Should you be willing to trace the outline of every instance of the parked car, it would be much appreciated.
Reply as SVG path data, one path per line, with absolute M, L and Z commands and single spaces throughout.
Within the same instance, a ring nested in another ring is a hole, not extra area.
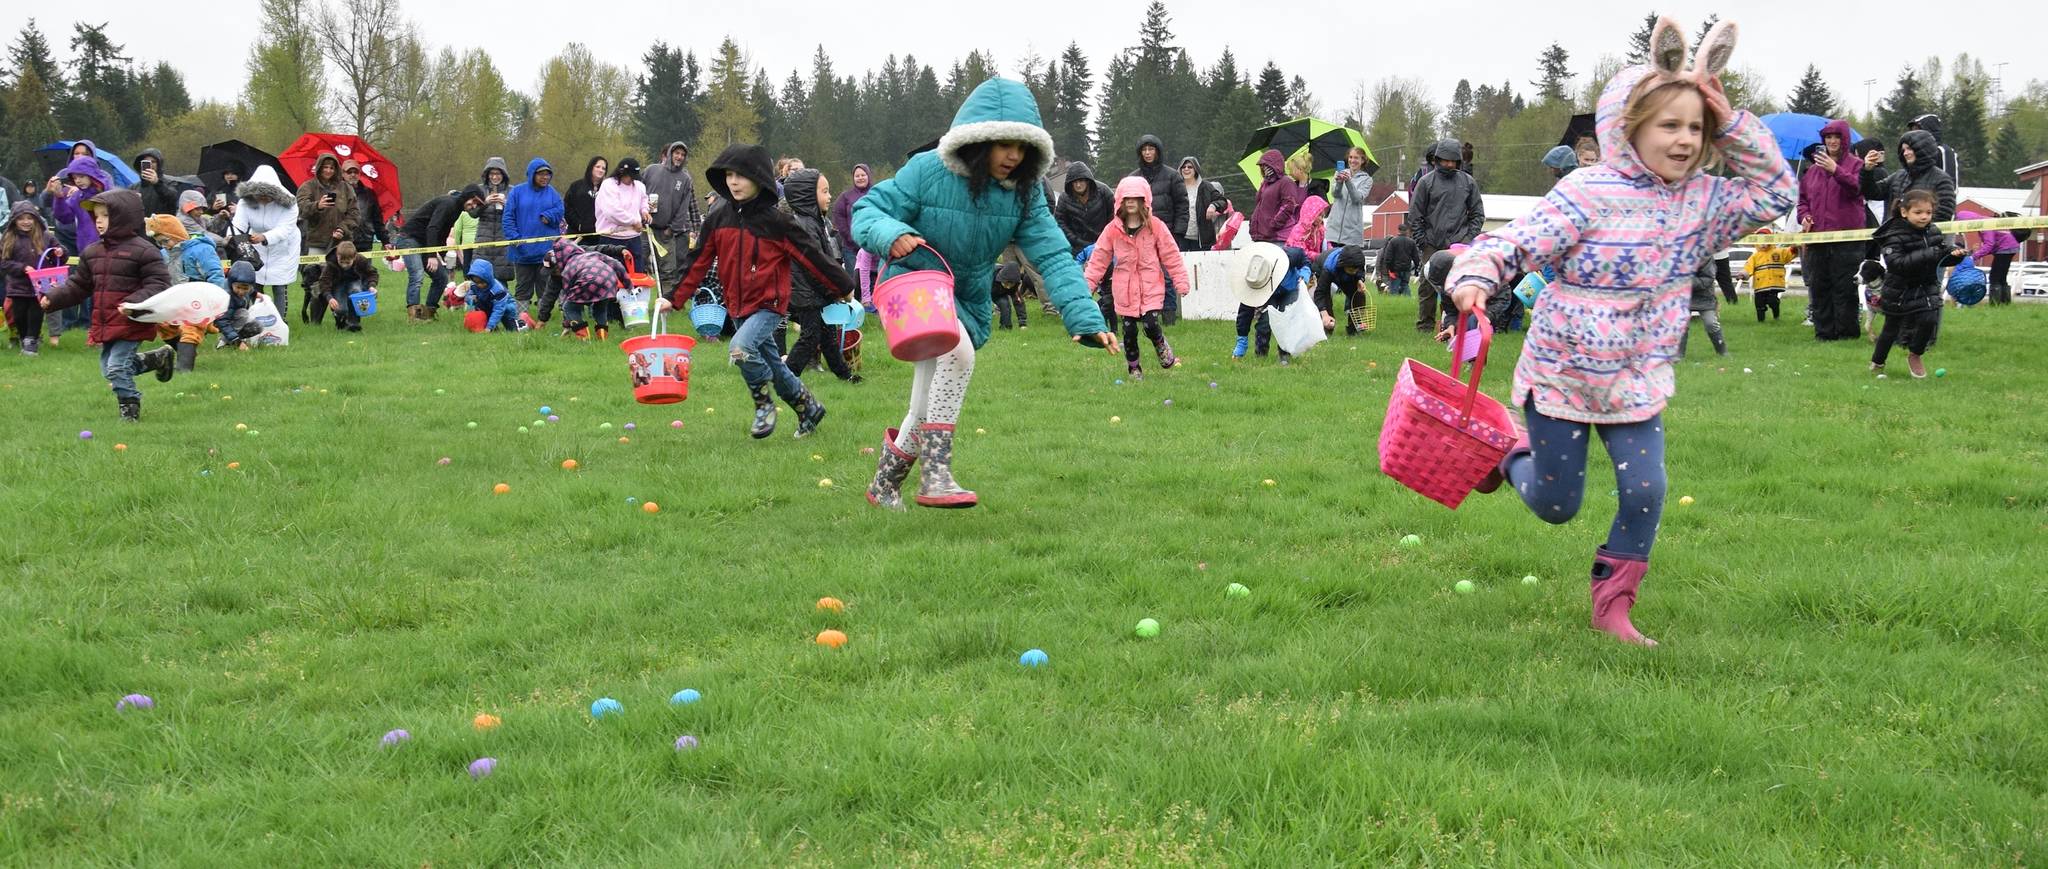
M 2018 295 L 2029 297 L 2048 297 L 2048 262 L 2027 262 L 2014 264 L 2009 280 Z

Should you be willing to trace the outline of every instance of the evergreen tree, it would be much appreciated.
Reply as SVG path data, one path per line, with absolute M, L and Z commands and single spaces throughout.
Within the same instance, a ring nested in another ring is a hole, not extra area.
M 1694 46 L 1696 54 L 1698 48 L 1704 41 L 1706 36 L 1719 21 L 1718 13 L 1711 13 L 1702 22 L 1695 34 Z
M 1446 111 L 1446 126 L 1451 135 L 1462 139 L 1466 137 L 1467 127 L 1475 112 L 1474 92 L 1470 82 L 1465 79 L 1460 79 L 1455 87 L 1452 99 Z
M 651 155 L 660 155 L 668 143 L 675 141 L 691 142 L 699 132 L 697 105 L 700 72 L 693 54 L 687 55 L 681 50 L 656 40 L 641 57 L 643 74 L 636 78 L 631 106 L 632 114 L 630 143 Z
M 55 104 L 55 96 L 68 88 L 68 81 L 61 66 L 57 62 L 52 48 L 41 32 L 35 20 L 30 18 L 9 51 L 15 76 L 20 76 L 23 71 L 33 71 L 45 90 L 51 95 L 53 108 Z
M 1955 150 L 1964 175 L 1975 177 L 1968 171 L 1972 165 L 1986 163 L 1990 158 L 1984 95 L 1988 85 L 1986 80 L 1969 75 L 1958 75 L 1948 91 L 1942 116 L 1943 128 L 1939 138 L 1942 142 Z M 1963 179 L 1956 179 L 1959 186 Z
M 1276 64 L 1269 61 L 1261 72 L 1254 89 L 1266 114 L 1267 123 L 1277 123 L 1288 119 L 1287 115 L 1289 91 L 1287 78 Z
M 847 160 L 846 124 L 848 95 L 841 91 L 829 56 L 821 44 L 814 49 L 812 71 L 807 90 L 808 101 L 807 112 L 795 118 L 796 152 L 806 157 L 807 164 L 822 171 L 830 170 L 841 187 L 849 185 L 851 161 Z
M 1929 105 L 1919 78 L 1911 68 L 1903 68 L 1893 90 L 1877 106 L 1878 128 L 1877 134 L 1885 138 L 1894 139 L 1906 130 L 1908 123 L 1915 117 L 1928 113 Z
M 1659 16 L 1654 10 L 1646 14 L 1640 27 L 1631 34 L 1629 41 L 1629 51 L 1626 57 L 1627 63 L 1633 65 L 1649 63 L 1650 45 Z
M 775 90 L 764 68 L 756 68 L 748 94 L 747 101 L 761 119 L 758 142 L 772 154 L 778 157 L 787 155 L 788 141 L 788 120 L 777 101 Z
M 1554 41 L 1542 53 L 1539 58 L 1540 79 L 1532 84 L 1536 89 L 1540 100 L 1544 102 L 1562 102 L 1569 99 L 1570 80 L 1574 77 L 1570 69 L 1570 57 L 1568 51 Z
M 1303 117 L 1310 117 L 1320 114 L 1318 101 L 1313 97 L 1304 78 L 1296 74 L 1290 82 L 1287 111 L 1288 119 Z
M 1984 186 L 2015 188 L 2022 186 L 2019 180 L 2014 174 L 2017 169 L 2030 164 L 2031 154 L 2015 122 L 2009 119 L 2000 126 L 1999 132 L 1990 147 L 1990 159 L 1985 165 L 1983 171 L 1973 173 L 1973 179 Z
M 750 79 L 749 63 L 730 36 L 723 39 L 711 63 L 707 89 L 702 111 L 704 150 L 714 152 L 734 144 L 760 141 L 762 117 L 750 101 L 748 90 Z
M 1831 119 L 1838 117 L 1838 106 L 1837 101 L 1816 66 L 1810 63 L 1787 103 L 1787 112 L 1809 114 Z
M 898 160 L 913 147 L 918 147 L 938 139 L 947 131 L 956 108 L 945 98 L 934 68 L 928 65 L 918 65 L 914 57 L 906 56 L 906 65 L 917 67 L 917 73 L 908 93 L 910 123 L 905 130 L 907 137 L 894 156 Z
M 1227 194 L 1241 207 L 1248 207 L 1253 189 L 1249 177 L 1234 167 L 1246 153 L 1246 146 L 1253 131 L 1268 123 L 1268 115 L 1257 95 L 1247 83 L 1239 81 L 1224 94 L 1210 118 L 1203 149 L 1205 169 L 1210 179 L 1222 182 Z
M 62 131 L 51 109 L 55 96 L 32 65 L 17 68 L 10 87 L 0 94 L 7 122 L 0 130 L 0 165 L 6 165 L 10 178 L 25 179 L 43 177 L 32 153 L 35 148 L 59 139 Z
M 152 124 L 182 115 L 192 110 L 193 104 L 181 74 L 167 62 L 160 61 L 154 69 L 138 78 L 145 107 Z
M 1059 106 L 1057 123 L 1050 131 L 1054 139 L 1056 151 L 1071 159 L 1093 159 L 1094 144 L 1089 135 L 1089 115 L 1094 84 L 1087 56 L 1076 43 L 1070 42 L 1059 59 L 1059 78 L 1056 101 Z

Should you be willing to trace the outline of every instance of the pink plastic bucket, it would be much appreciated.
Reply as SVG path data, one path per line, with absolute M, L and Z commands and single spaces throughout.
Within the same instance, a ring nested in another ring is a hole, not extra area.
M 946 271 L 926 270 L 910 271 L 887 279 L 873 289 L 873 298 L 882 322 L 891 355 L 900 360 L 915 362 L 935 358 L 956 348 L 960 338 L 954 295 L 954 276 L 945 258 L 927 244 L 920 245 L 940 260 Z

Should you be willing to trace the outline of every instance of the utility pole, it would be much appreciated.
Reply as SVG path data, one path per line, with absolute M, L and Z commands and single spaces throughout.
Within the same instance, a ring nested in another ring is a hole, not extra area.
M 1996 117 L 2004 114 L 2004 100 L 2002 84 L 2003 71 L 2009 63 L 2002 62 L 1994 65 L 1996 72 L 1991 85 L 1991 99 L 1992 115 Z
M 1872 100 L 1872 92 L 1877 79 L 1868 79 L 1863 82 L 1866 86 L 1866 101 L 1864 117 L 1869 118 L 1871 114 Z

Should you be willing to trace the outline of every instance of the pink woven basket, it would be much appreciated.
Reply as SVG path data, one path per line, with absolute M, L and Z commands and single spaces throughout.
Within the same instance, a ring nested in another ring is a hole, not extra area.
M 1445 374 L 1413 358 L 1405 359 L 1390 400 L 1378 444 L 1382 472 L 1424 496 L 1455 510 L 1489 472 L 1494 471 L 1515 442 L 1515 426 L 1505 406 L 1480 391 L 1479 383 L 1491 341 L 1491 325 L 1479 316 L 1479 347 L 1472 364 L 1469 384 L 1458 379 L 1459 365 L 1464 354 L 1467 317 L 1461 316 L 1453 343 L 1451 374 Z
M 36 268 L 28 269 L 27 273 L 31 281 L 33 290 L 38 297 L 45 296 L 62 286 L 68 278 L 69 266 L 63 262 L 63 256 L 58 257 L 60 261 L 57 266 L 45 268 L 41 265 L 52 252 L 62 253 L 59 249 L 52 248 L 43 252 L 38 259 Z

